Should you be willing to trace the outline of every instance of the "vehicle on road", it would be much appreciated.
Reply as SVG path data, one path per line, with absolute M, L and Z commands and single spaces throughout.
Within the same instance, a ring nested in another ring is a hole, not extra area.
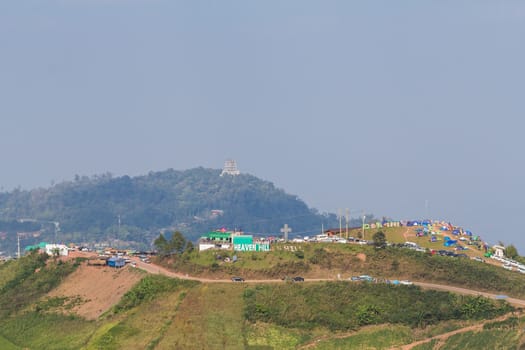
M 292 278 L 292 281 L 295 282 L 304 282 L 304 278 L 300 276 L 296 276 Z
M 359 278 L 361 281 L 372 282 L 374 281 L 374 278 L 368 275 L 360 275 Z
M 235 276 L 231 278 L 232 282 L 244 282 L 245 280 L 244 278 L 236 276 Z
M 400 279 L 399 284 L 406 285 L 413 285 L 413 282 L 412 282 L 408 280 L 401 280 Z

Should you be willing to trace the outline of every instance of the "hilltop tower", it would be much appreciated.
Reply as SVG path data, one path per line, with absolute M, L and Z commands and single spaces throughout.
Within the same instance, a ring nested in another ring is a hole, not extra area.
M 240 175 L 240 172 L 237 167 L 236 162 L 235 160 L 229 159 L 227 160 L 226 160 L 222 171 L 220 175 L 221 176 L 225 175 L 226 174 L 234 176 L 239 175 Z

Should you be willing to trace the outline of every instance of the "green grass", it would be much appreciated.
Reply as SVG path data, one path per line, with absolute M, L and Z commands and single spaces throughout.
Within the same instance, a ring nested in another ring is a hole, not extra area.
M 0 288 L 1 288 L 7 283 L 11 280 L 15 278 L 20 269 L 20 264 L 15 260 L 11 260 L 3 263 L 0 263 Z
M 290 349 L 295 349 L 302 343 L 311 338 L 299 330 L 290 329 L 271 324 L 260 323 L 248 326 L 246 332 L 246 338 L 247 348 L 249 349 L 266 348 L 287 350 Z
M 59 350 L 76 349 L 80 349 L 85 343 L 91 334 L 96 328 L 95 323 L 78 318 L 59 314 L 42 314 L 30 312 L 15 317 L 11 317 L 2 321 L 0 327 L 2 335 L 14 344 L 22 348 L 39 349 L 55 349 Z
M 234 275 L 239 275 L 251 279 L 264 278 L 277 279 L 286 276 L 300 275 L 309 278 L 336 278 L 339 274 L 343 280 L 353 275 L 368 274 L 378 278 L 397 279 L 407 279 L 452 285 L 499 294 L 503 293 L 518 298 L 525 298 L 525 281 L 519 273 L 504 270 L 499 267 L 466 259 L 436 256 L 403 248 L 391 247 L 384 249 L 377 249 L 372 246 L 364 246 L 352 244 L 314 243 L 298 243 L 291 242 L 272 245 L 272 251 L 263 253 L 243 252 L 208 251 L 190 254 L 184 259 L 179 258 L 170 266 L 179 271 L 195 275 L 205 275 L 214 278 L 228 278 Z M 384 228 L 389 240 L 404 242 L 403 234 L 408 228 Z M 408 239 L 437 248 L 442 249 L 442 243 L 429 243 L 427 237 L 412 237 Z M 216 259 L 217 253 L 223 257 L 237 255 L 238 261 L 234 263 Z M 480 252 L 468 251 L 465 253 L 480 256 Z M 373 235 L 374 229 L 367 232 Z M 299 257 L 296 251 L 301 251 Z M 366 255 L 366 261 L 361 259 Z M 414 228 L 409 228 L 410 233 Z
M 155 349 L 171 349 L 175 348 L 188 349 L 245 349 L 244 332 L 245 323 L 243 315 L 244 305 L 242 294 L 245 286 L 240 284 L 210 284 L 198 286 L 189 291 L 179 308 L 177 316 L 173 321 L 163 338 Z
M 441 350 L 461 350 L 465 349 L 488 350 L 499 350 L 516 349 L 518 342 L 518 332 L 515 330 L 487 330 L 479 332 L 467 332 L 454 335 L 450 337 L 440 349 Z
M 384 284 L 377 284 L 342 282 L 322 282 L 324 283 L 299 285 L 293 284 L 259 285 L 245 290 L 244 295 L 246 302 L 245 316 L 251 322 L 263 322 L 272 323 L 291 328 L 310 329 L 323 327 L 336 331 L 357 330 L 363 326 L 384 323 L 401 324 L 416 328 L 420 328 L 447 320 L 462 319 L 468 320 L 492 318 L 503 314 L 513 309 L 507 305 L 481 297 L 460 296 L 445 292 L 426 290 L 413 286 L 396 286 Z
M 430 341 L 416 346 L 411 349 L 414 350 L 433 350 L 435 345 L 437 345 L 439 341 L 440 340 L 434 339 Z
M 389 349 L 392 347 L 410 343 L 412 340 L 411 330 L 407 327 L 399 326 L 379 326 L 364 330 L 348 337 L 332 339 L 330 340 L 317 342 L 315 348 L 316 350 L 349 349 Z
M 20 350 L 23 349 L 15 345 L 5 338 L 1 336 L 0 337 L 0 349 L 5 350 Z
M 157 350 L 177 348 L 192 349 L 293 349 L 315 343 L 317 349 L 381 349 L 397 346 L 452 330 L 464 324 L 459 320 L 492 318 L 507 310 L 482 298 L 452 295 L 442 292 L 421 290 L 417 287 L 341 282 L 253 284 L 214 283 L 204 284 L 148 274 L 128 292 L 117 305 L 95 322 L 50 312 L 78 302 L 71 298 L 41 298 L 74 269 L 74 265 L 46 262 L 34 256 L 24 260 L 0 266 L 0 301 L 4 315 L 0 320 L 0 349 L 144 349 Z M 257 254 L 240 252 L 238 263 L 222 263 L 220 274 L 235 272 L 247 277 L 280 276 L 307 267 L 304 276 L 341 273 L 345 277 L 359 273 L 367 273 L 377 277 L 405 276 L 460 282 L 464 285 L 479 283 L 486 286 L 509 282 L 503 288 L 516 289 L 525 283 L 493 267 L 464 260 L 435 257 L 404 249 L 377 250 L 373 247 L 344 244 L 291 244 L 276 245 L 276 252 Z M 446 344 L 448 349 L 493 348 L 518 344 L 517 319 L 493 323 L 480 333 L 468 333 L 452 337 Z M 212 251 L 201 254 L 192 254 L 188 265 L 205 269 L 216 260 Z M 283 247 L 295 247 L 305 252 L 303 258 Z M 366 254 L 366 263 L 356 257 L 362 253 Z M 398 261 L 397 271 L 392 269 L 392 261 Z M 419 349 L 430 349 L 432 345 L 426 344 Z

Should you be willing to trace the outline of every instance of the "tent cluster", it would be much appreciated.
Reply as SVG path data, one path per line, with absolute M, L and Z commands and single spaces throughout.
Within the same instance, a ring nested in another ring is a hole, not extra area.
M 418 226 L 415 231 L 417 236 L 420 237 L 428 236 L 430 242 L 443 241 L 443 247 L 454 247 L 461 250 L 468 249 L 465 247 L 461 246 L 460 241 L 470 245 L 474 245 L 480 249 L 484 249 L 487 253 L 489 245 L 482 241 L 481 237 L 473 234 L 471 230 L 466 230 L 458 226 L 455 226 L 448 222 L 428 220 L 409 220 L 411 221 L 402 222 L 403 225 L 410 226 Z

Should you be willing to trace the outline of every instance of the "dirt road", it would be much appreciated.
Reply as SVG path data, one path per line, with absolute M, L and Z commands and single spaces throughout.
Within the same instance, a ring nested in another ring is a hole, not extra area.
M 424 289 L 429 289 L 447 291 L 460 294 L 469 295 L 480 295 L 492 299 L 503 299 L 515 306 L 521 307 L 525 307 L 525 300 L 507 297 L 505 296 L 458 287 L 422 282 L 412 282 Z M 150 263 L 145 263 L 135 258 L 134 261 L 138 267 L 150 273 L 157 274 L 162 274 L 169 277 L 192 280 L 199 281 L 205 283 L 227 283 L 232 281 L 229 279 L 214 279 L 197 277 L 171 271 L 168 270 L 160 266 Z M 260 279 L 256 280 L 246 280 L 245 283 L 282 283 L 282 280 L 278 279 Z M 335 281 L 338 280 L 334 278 L 318 279 L 305 279 L 305 282 Z

